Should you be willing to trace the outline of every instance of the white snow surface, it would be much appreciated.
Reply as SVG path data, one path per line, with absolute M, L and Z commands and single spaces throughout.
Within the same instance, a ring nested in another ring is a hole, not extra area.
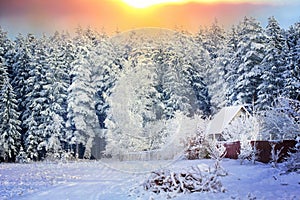
M 223 159 L 222 166 L 228 171 L 229 175 L 224 177 L 219 177 L 226 190 L 226 193 L 215 193 L 157 194 L 152 193 L 144 190 L 142 184 L 149 177 L 151 169 L 164 168 L 175 171 L 179 171 L 187 169 L 192 166 L 201 166 L 204 170 L 213 165 L 214 160 L 202 160 L 154 161 L 128 161 L 124 162 L 114 161 L 80 161 L 64 163 L 60 162 L 56 163 L 50 163 L 44 162 L 25 164 L 0 164 L 0 199 L 15 199 L 38 200 L 56 199 L 65 200 L 70 199 L 75 200 L 83 199 L 87 200 L 142 199 L 166 199 L 170 196 L 174 199 L 234 199 L 272 199 L 293 200 L 300 199 L 300 174 L 293 173 L 280 175 L 281 171 L 272 167 L 268 164 L 258 163 L 254 165 L 249 163 L 243 165 L 237 160 Z

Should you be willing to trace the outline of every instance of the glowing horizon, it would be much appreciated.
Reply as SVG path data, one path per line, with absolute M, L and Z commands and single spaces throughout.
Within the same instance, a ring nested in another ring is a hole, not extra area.
M 136 8 L 145 8 L 150 7 L 154 5 L 164 4 L 168 4 L 173 3 L 171 4 L 177 3 L 181 3 L 185 1 L 186 0 L 150 0 L 146 1 L 140 0 L 121 0 L 128 5 L 133 7 Z
M 264 0 L 260 1 L 256 0 L 174 0 L 82 0 L 45 0 L 41 1 L 37 0 L 12 0 L 8 1 L 0 1 L 0 26 L 7 27 L 16 34 L 19 32 L 50 32 L 55 29 L 64 30 L 72 29 L 78 25 L 89 26 L 99 29 L 104 28 L 107 32 L 120 31 L 124 31 L 137 28 L 150 27 L 156 27 L 173 29 L 176 27 L 180 27 L 194 33 L 201 26 L 208 26 L 217 18 L 220 24 L 229 27 L 239 22 L 245 16 L 252 16 L 257 18 L 266 22 L 268 17 L 275 16 L 280 24 L 284 24 L 286 27 L 299 20 L 300 1 L 297 5 L 297 0 L 293 0 L 283 4 L 281 0 Z
M 262 4 L 268 4 L 275 5 L 282 4 L 284 3 L 280 0 L 146 0 L 148 1 L 142 0 L 119 0 L 122 2 L 132 7 L 139 9 L 143 9 L 158 5 L 162 6 L 163 5 L 176 5 L 192 3 L 202 3 L 207 4 L 226 3 L 231 3 L 236 4 L 243 3 Z M 293 3 L 297 3 L 297 0 L 291 0 L 288 2 Z

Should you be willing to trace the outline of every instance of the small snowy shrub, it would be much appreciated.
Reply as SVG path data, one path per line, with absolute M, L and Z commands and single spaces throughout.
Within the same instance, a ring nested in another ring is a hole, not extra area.
M 60 153 L 47 153 L 45 157 L 45 161 L 51 162 L 60 160 Z
M 22 146 L 21 146 L 20 150 L 17 156 L 16 157 L 16 162 L 21 163 L 27 163 L 28 161 L 27 155 Z
M 221 162 L 224 157 L 225 157 L 226 153 L 226 148 L 223 144 L 216 141 L 217 140 L 212 140 L 208 142 L 210 143 L 209 144 L 208 149 L 209 155 L 214 161 L 215 159 L 214 172 L 215 173 L 220 176 L 226 176 L 227 174 L 226 170 L 221 166 Z
M 280 157 L 281 151 L 282 151 L 284 147 L 280 148 L 282 149 L 277 150 L 275 149 L 276 143 L 272 143 L 271 146 L 271 157 L 270 155 L 272 167 L 276 168 L 277 166 L 278 161 Z
M 254 165 L 256 163 L 254 162 L 258 159 L 258 155 L 259 153 L 256 147 L 256 145 L 255 141 L 253 145 L 252 145 L 250 140 L 248 140 L 246 136 L 244 137 L 242 137 L 240 142 L 241 142 L 240 152 L 238 156 L 238 159 L 240 159 L 240 164 L 242 165 L 246 159 L 247 160 L 251 161 Z
M 157 194 L 165 192 L 166 193 L 181 193 L 204 192 L 215 192 L 213 193 L 221 192 L 225 192 L 224 188 L 216 173 L 210 171 L 208 172 L 202 172 L 198 166 L 197 167 L 193 167 L 188 170 L 183 170 L 180 172 L 175 172 L 167 170 L 160 171 L 156 171 L 152 172 L 149 178 L 144 182 L 143 186 L 145 190 L 150 191 Z
M 255 116 L 251 116 L 244 119 L 243 118 L 239 118 L 235 120 L 229 125 L 225 128 L 223 135 L 224 139 L 227 141 L 231 142 L 240 141 L 241 146 L 240 148 L 240 152 L 238 156 L 241 162 L 240 162 L 242 165 L 245 160 L 253 161 L 251 162 L 255 164 L 255 160 L 257 160 L 258 151 L 257 151 L 255 142 L 252 146 L 251 141 L 255 141 L 257 140 L 258 139 L 259 131 L 260 127 L 258 121 L 259 117 L 260 116 L 256 115 Z
M 222 135 L 224 139 L 225 140 L 231 142 L 240 141 L 243 139 L 252 140 L 256 140 L 258 136 L 259 130 L 258 116 L 253 117 L 252 115 L 252 117 L 242 118 L 238 118 L 231 122 L 224 130 Z
M 299 109 L 300 101 L 292 100 L 280 97 L 275 100 L 274 106 L 267 110 L 261 113 L 261 129 L 262 139 L 267 140 L 273 140 L 294 139 L 300 132 L 300 122 L 299 124 L 300 114 Z
M 184 153 L 186 158 L 190 160 L 202 158 L 209 158 L 209 153 L 207 149 L 209 145 L 207 140 L 206 139 L 204 134 L 198 134 L 195 136 L 191 137 L 187 137 L 185 147 L 186 145 L 185 153 Z
M 74 157 L 72 152 L 66 151 L 61 151 L 54 153 L 50 153 L 50 152 L 46 154 L 45 161 L 52 162 L 57 162 L 59 161 L 64 162 L 71 161 L 75 160 L 75 157 Z
M 181 131 L 185 132 L 186 137 L 183 141 L 185 150 L 184 152 L 184 156 L 188 159 L 192 160 L 194 159 L 205 158 L 209 158 L 209 154 L 207 149 L 209 144 L 205 133 L 206 128 L 208 123 L 207 121 L 202 119 L 201 116 L 194 116 L 194 118 L 185 118 L 183 123 L 181 127 Z
M 290 172 L 295 172 L 300 173 L 300 135 L 296 138 L 296 142 L 297 142 L 294 149 L 295 153 L 289 153 L 289 157 L 287 159 L 285 163 L 285 170 L 287 173 Z

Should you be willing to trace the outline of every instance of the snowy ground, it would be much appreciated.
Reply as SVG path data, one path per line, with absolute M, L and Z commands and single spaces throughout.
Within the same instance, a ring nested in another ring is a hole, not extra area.
M 202 165 L 201 166 L 213 165 L 213 160 L 197 160 L 193 161 L 183 160 L 172 162 L 168 161 L 150 162 L 135 161 L 128 162 L 106 161 L 85 161 L 65 163 L 49 163 L 13 164 L 0 164 L 0 199 L 26 199 L 39 200 L 56 199 L 65 200 L 70 199 L 74 200 L 79 199 L 91 200 L 98 199 L 107 199 L 111 200 L 118 199 L 166 199 L 168 195 L 164 194 L 157 195 L 143 190 L 141 184 L 149 175 L 149 171 L 157 168 L 164 167 L 174 171 L 179 170 L 186 169 L 190 166 Z M 275 199 L 293 200 L 300 199 L 300 174 L 279 175 L 281 171 L 273 168 L 269 165 L 259 163 L 254 165 L 250 164 L 240 165 L 239 161 L 226 159 L 222 161 L 222 166 L 229 172 L 228 176 L 221 178 L 222 183 L 226 189 L 226 193 L 204 193 L 182 194 L 175 194 L 174 199 L 268 199 L 276 200 Z

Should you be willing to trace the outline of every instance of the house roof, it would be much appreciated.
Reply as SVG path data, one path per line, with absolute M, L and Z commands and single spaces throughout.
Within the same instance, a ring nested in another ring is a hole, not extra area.
M 229 125 L 232 120 L 238 115 L 240 111 L 243 111 L 249 114 L 249 113 L 245 108 L 245 107 L 240 105 L 238 106 L 225 107 L 220 110 L 209 123 L 207 129 L 207 134 L 215 134 L 222 133 L 226 126 Z

